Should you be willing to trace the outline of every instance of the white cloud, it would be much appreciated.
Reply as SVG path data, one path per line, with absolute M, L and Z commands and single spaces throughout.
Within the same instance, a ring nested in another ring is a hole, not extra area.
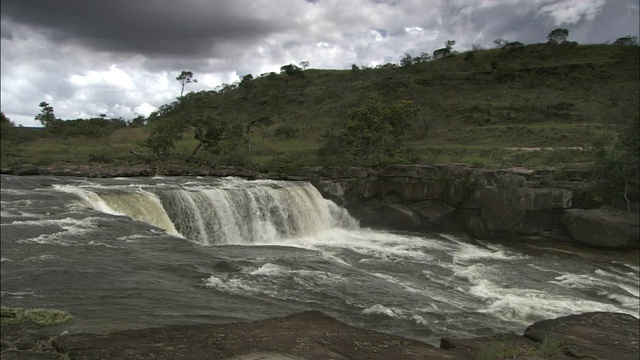
M 575 24 L 584 19 L 591 22 L 600 12 L 605 3 L 605 0 L 564 0 L 562 1 L 542 6 L 538 12 L 539 15 L 546 15 L 552 18 L 556 26 Z

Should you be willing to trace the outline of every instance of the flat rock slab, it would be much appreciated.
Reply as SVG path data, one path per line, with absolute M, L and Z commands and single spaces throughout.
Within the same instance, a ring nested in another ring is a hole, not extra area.
M 71 358 L 75 360 L 90 359 L 167 359 L 225 359 L 244 360 L 267 359 L 292 360 L 303 359 L 307 360 L 384 359 L 464 359 L 455 354 L 418 341 L 358 328 L 343 323 L 317 311 L 309 311 L 285 317 L 245 323 L 167 326 L 167 327 L 120 331 L 104 335 L 90 334 L 78 334 L 61 337 L 54 341 L 55 346 L 64 352 L 68 351 Z
M 542 341 L 546 337 L 561 342 L 572 356 L 587 359 L 638 360 L 640 356 L 639 340 L 640 336 L 640 320 L 628 314 L 601 312 L 594 312 L 577 315 L 573 315 L 537 322 L 526 329 L 524 336 L 538 342 Z

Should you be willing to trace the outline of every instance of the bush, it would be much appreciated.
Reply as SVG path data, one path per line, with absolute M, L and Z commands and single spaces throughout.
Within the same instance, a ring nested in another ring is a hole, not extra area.
M 289 139 L 295 138 L 298 134 L 299 133 L 299 129 L 289 124 L 282 124 L 275 129 L 274 132 L 275 137 Z

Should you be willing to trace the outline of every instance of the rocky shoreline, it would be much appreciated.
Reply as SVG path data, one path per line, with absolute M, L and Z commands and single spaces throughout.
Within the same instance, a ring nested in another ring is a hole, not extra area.
M 528 327 L 522 335 L 509 334 L 467 339 L 443 338 L 439 348 L 422 342 L 351 326 L 317 311 L 308 311 L 283 317 L 251 322 L 220 324 L 181 325 L 118 331 L 107 334 L 82 333 L 59 335 L 65 329 L 61 324 L 51 329 L 28 323 L 2 324 L 2 359 L 167 359 L 223 359 L 246 360 L 267 359 L 286 360 L 407 359 L 527 359 L 601 359 L 636 360 L 640 353 L 638 344 L 640 321 L 631 315 L 617 313 L 597 312 L 573 315 L 537 322 Z
M 365 226 L 414 231 L 463 231 L 478 239 L 503 238 L 515 238 L 519 236 L 567 237 L 588 245 L 603 248 L 637 248 L 640 244 L 640 222 L 638 214 L 639 195 L 637 189 L 629 194 L 632 213 L 606 208 L 592 208 L 588 192 L 590 185 L 588 172 L 583 170 L 563 170 L 560 174 L 556 170 L 519 168 L 489 169 L 462 164 L 408 165 L 390 165 L 376 169 L 364 168 L 304 168 L 287 175 L 261 173 L 238 167 L 219 167 L 139 164 L 127 166 L 90 165 L 22 166 L 0 169 L 2 174 L 25 175 L 76 176 L 89 178 L 163 176 L 206 176 L 219 177 L 232 176 L 250 179 L 277 179 L 310 182 L 327 198 L 346 208 Z

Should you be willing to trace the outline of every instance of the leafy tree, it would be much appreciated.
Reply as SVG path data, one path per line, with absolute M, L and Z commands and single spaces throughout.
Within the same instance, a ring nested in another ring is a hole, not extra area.
M 184 98 L 183 97 L 185 85 L 189 83 L 197 83 L 198 81 L 199 80 L 193 78 L 194 74 L 190 71 L 182 71 L 181 74 L 175 79 L 181 84 L 181 88 L 180 99 Z
M 277 137 L 281 137 L 287 139 L 291 139 L 296 137 L 299 131 L 299 129 L 289 124 L 283 124 L 274 129 L 274 136 Z
M 56 119 L 54 114 L 54 110 L 52 106 L 51 106 L 46 102 L 42 102 L 38 105 L 41 109 L 41 113 L 35 116 L 35 120 L 40 122 L 45 128 L 52 128 Z
M 621 37 L 615 40 L 613 44 L 611 45 L 618 46 L 638 46 L 638 37 L 636 36 L 626 35 L 628 36 Z
M 521 50 L 524 48 L 524 44 L 523 43 L 518 41 L 513 41 L 515 42 L 508 42 L 504 47 L 505 49 L 509 49 L 511 51 L 516 51 Z
M 305 61 L 307 60 L 300 62 L 300 64 L 299 65 L 304 69 L 302 70 L 306 70 L 307 66 L 308 68 L 310 64 L 309 61 Z
M 506 39 L 500 38 L 498 38 L 493 41 L 493 44 L 494 42 L 496 48 L 500 48 L 501 49 L 505 47 L 510 42 Z
M 303 70 L 299 67 L 293 64 L 287 64 L 289 65 L 285 65 L 280 68 L 282 74 L 285 74 L 291 76 L 302 76 L 302 74 Z
M 419 63 L 431 61 L 432 57 L 429 53 L 423 52 L 418 57 L 414 58 L 414 63 Z
M 145 117 L 142 115 L 138 115 L 134 119 L 133 118 L 129 124 L 130 127 L 140 127 L 145 125 L 146 121 Z
M 275 123 L 270 117 L 265 115 L 258 118 L 250 122 L 247 126 L 247 132 L 251 132 L 252 130 L 257 129 L 263 142 L 268 135 L 268 129 Z
M 628 196 L 629 190 L 637 192 L 640 184 L 640 116 L 637 116 L 626 123 L 619 135 L 612 141 L 607 141 L 606 143 L 596 144 L 596 149 L 594 167 L 594 173 L 596 182 L 596 193 L 605 204 L 614 206 L 621 207 L 626 203 L 628 209 L 630 209 L 630 202 Z
M 433 55 L 433 59 L 438 59 L 446 57 L 450 55 L 452 55 L 452 47 L 456 44 L 455 40 L 449 40 L 445 42 L 445 48 L 438 49 L 434 51 Z
M 566 42 L 569 35 L 569 31 L 566 29 L 561 28 L 557 28 L 549 33 L 547 36 L 548 43 L 551 44 L 557 45 L 562 44 Z
M 320 150 L 319 154 L 321 161 L 327 164 L 332 162 L 343 165 L 350 164 L 365 164 L 370 165 L 383 162 L 400 154 L 403 147 L 403 139 L 411 127 L 409 120 L 415 116 L 417 110 L 409 100 L 394 104 L 387 104 L 378 96 L 374 96 L 358 107 L 352 108 L 347 115 L 348 121 L 336 136 L 329 136 Z
M 352 64 L 351 69 L 352 71 L 356 71 L 360 70 L 358 66 L 356 64 Z
M 8 117 L 7 118 L 3 112 L 0 112 L 0 139 L 5 140 L 10 140 L 14 132 L 15 126 L 15 125 Z
M 403 57 L 402 57 L 400 61 L 400 65 L 404 67 L 412 65 L 414 62 L 413 58 L 409 53 L 405 53 Z

